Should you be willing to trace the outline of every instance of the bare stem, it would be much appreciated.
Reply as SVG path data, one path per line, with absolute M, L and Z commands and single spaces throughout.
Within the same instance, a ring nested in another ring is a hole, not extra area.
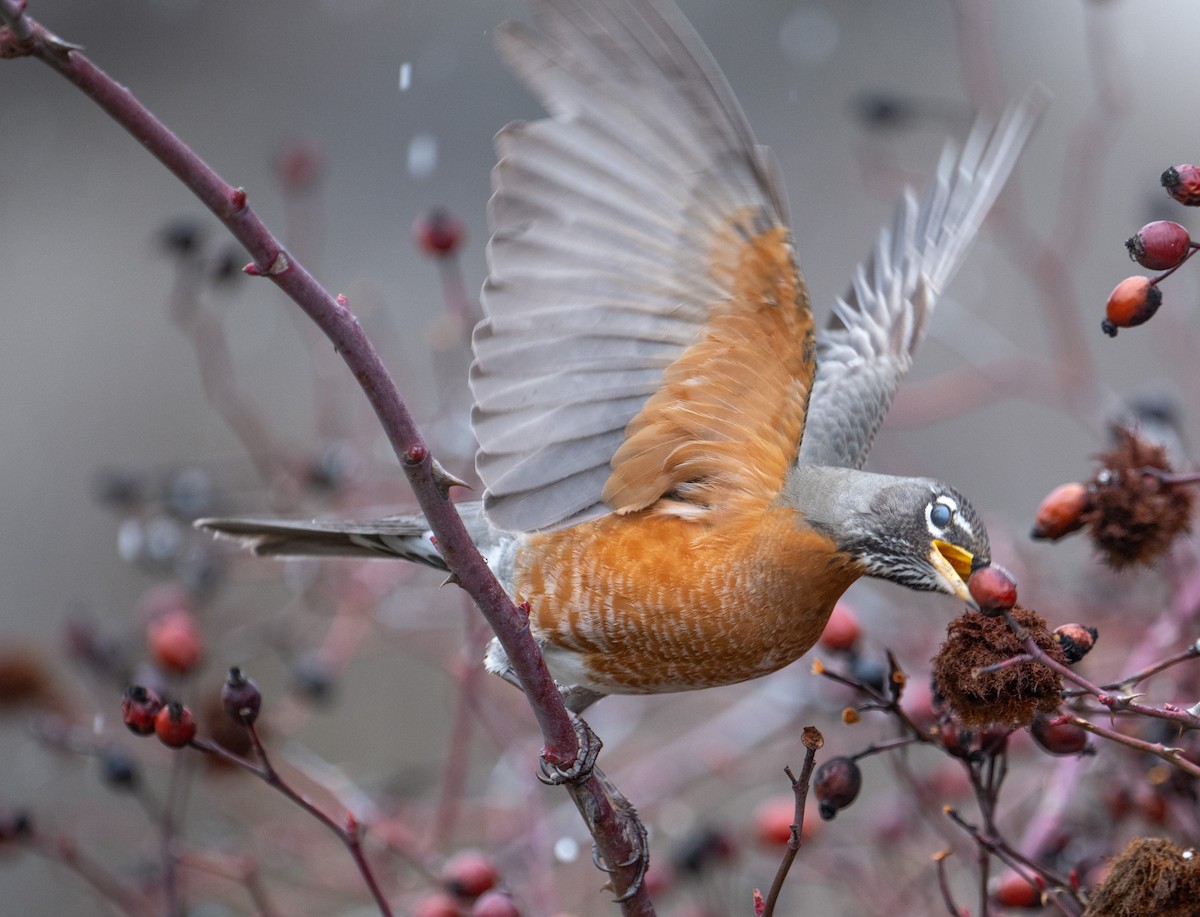
M 803 730 L 803 739 L 806 749 L 806 753 L 800 776 L 796 777 L 789 767 L 785 767 L 785 772 L 791 782 L 795 801 L 794 822 L 791 826 L 791 834 L 781 862 L 774 878 L 760 917 L 772 917 L 785 880 L 799 850 L 802 842 L 801 838 L 806 802 L 817 750 L 822 747 L 824 740 L 819 731 L 814 727 L 809 726 Z
M 1072 716 L 1069 721 L 1091 733 L 1109 740 L 1160 758 L 1172 764 L 1193 777 L 1200 777 L 1200 765 L 1184 756 L 1183 749 L 1145 741 L 1099 725 L 1082 717 Z
M 953 917 L 961 917 L 962 912 L 954 900 L 949 885 L 944 863 L 947 858 L 951 855 L 952 851 L 948 850 L 943 850 L 934 855 L 939 889 L 948 912 Z
M 201 739 L 194 740 L 189 744 L 195 749 L 215 756 L 229 764 L 258 778 L 279 792 L 332 831 L 349 851 L 356 864 L 382 915 L 390 917 L 393 913 L 362 851 L 360 831 L 352 816 L 348 817 L 346 825 L 339 823 L 323 811 L 304 795 L 296 790 L 275 770 L 256 730 L 250 725 L 249 732 L 253 746 L 262 764 L 258 765 L 229 751 L 215 742 Z
M 981 850 L 994 855 L 1032 884 L 1040 886 L 1047 883 L 1066 889 L 1071 889 L 1068 878 L 1048 869 L 1017 851 L 993 830 L 983 831 L 965 820 L 954 808 L 947 806 L 945 810 L 946 815 L 957 825 L 969 834 Z M 1040 882 L 1035 876 L 1041 877 L 1044 882 Z
M 1189 646 L 1185 651 L 1162 660 L 1132 675 L 1126 677 L 1116 682 L 1106 684 L 1101 686 L 1104 690 L 1109 691 L 1132 688 L 1142 681 L 1177 664 L 1200 657 L 1200 641 Z

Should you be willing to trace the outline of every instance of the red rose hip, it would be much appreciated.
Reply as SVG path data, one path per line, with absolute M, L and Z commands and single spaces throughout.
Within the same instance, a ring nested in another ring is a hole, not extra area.
M 1137 234 L 1129 238 L 1125 244 L 1131 258 L 1150 270 L 1167 270 L 1178 266 L 1187 256 L 1191 248 L 1191 242 L 1189 234 L 1185 227 L 1172 221 L 1156 221 L 1147 224 L 1141 228 Z
M 1039 505 L 1031 535 L 1033 539 L 1057 540 L 1081 528 L 1084 524 L 1083 516 L 1090 504 L 1090 496 L 1086 485 L 1076 482 L 1070 482 L 1059 486 L 1050 492 Z
M 1161 182 L 1171 197 L 1180 203 L 1189 206 L 1195 206 L 1200 205 L 1200 167 L 1190 164 L 1182 164 L 1177 166 L 1169 168 L 1162 173 Z
M 968 588 L 981 613 L 988 616 L 994 616 L 1010 610 L 1017 604 L 1017 587 L 1015 581 L 1009 572 L 999 565 L 991 565 L 974 571 L 968 580 Z
M 1119 283 L 1111 293 L 1106 306 L 1106 316 L 1101 325 L 1103 332 L 1111 337 L 1116 336 L 1118 328 L 1137 326 L 1149 320 L 1160 307 L 1162 299 L 1161 291 L 1149 278 L 1138 275 L 1127 278 Z

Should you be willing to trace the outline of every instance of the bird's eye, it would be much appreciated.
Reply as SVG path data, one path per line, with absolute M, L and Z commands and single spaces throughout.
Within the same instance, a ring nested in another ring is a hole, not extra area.
M 953 518 L 954 514 L 952 507 L 945 503 L 939 501 L 932 506 L 930 512 L 930 522 L 939 529 L 944 529 L 950 524 Z

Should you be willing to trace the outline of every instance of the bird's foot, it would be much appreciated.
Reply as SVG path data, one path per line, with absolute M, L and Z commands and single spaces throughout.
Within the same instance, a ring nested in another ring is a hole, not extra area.
M 578 738 L 578 752 L 572 764 L 565 768 L 549 763 L 543 757 L 539 765 L 540 771 L 538 778 L 543 784 L 555 786 L 570 783 L 580 783 L 587 780 L 593 773 L 598 756 L 603 746 L 602 742 L 581 717 L 571 716 L 572 724 Z
M 625 877 L 626 889 L 614 899 L 617 904 L 631 899 L 641 889 L 650 862 L 648 833 L 634 807 L 608 780 L 598 769 L 594 772 L 603 784 L 610 804 L 620 824 L 631 851 L 628 857 L 613 866 L 605 862 L 594 841 L 592 847 L 592 861 L 597 868 L 615 878 L 615 874 L 633 867 L 632 876 Z

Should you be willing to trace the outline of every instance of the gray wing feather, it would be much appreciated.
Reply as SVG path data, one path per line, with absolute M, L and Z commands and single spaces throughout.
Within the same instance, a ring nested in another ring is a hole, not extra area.
M 902 378 L 908 370 L 935 303 L 960 266 L 969 247 L 1001 191 L 1047 101 L 1046 91 L 1037 86 L 1018 104 L 1009 109 L 995 126 L 982 119 L 975 125 L 960 154 L 949 144 L 941 157 L 934 181 L 919 200 L 909 191 L 898 206 L 892 225 L 883 229 L 867 262 L 857 268 L 848 291 L 835 305 L 828 327 L 818 335 L 818 366 L 798 462 L 805 464 L 861 468 Z
M 497 31 L 499 54 L 552 116 L 539 122 L 511 124 L 499 133 L 489 218 L 493 233 L 488 249 L 489 276 L 482 293 L 486 319 L 476 330 L 471 378 L 479 470 L 490 520 L 509 532 L 554 529 L 609 512 L 600 495 L 626 426 L 661 384 L 664 369 L 699 338 L 711 307 L 730 296 L 711 276 L 709 260 L 713 243 L 734 214 L 748 207 L 769 225 L 784 220 L 785 206 L 772 159 L 755 141 L 719 68 L 677 9 L 661 0 L 541 0 L 535 3 L 534 29 L 510 22 Z

